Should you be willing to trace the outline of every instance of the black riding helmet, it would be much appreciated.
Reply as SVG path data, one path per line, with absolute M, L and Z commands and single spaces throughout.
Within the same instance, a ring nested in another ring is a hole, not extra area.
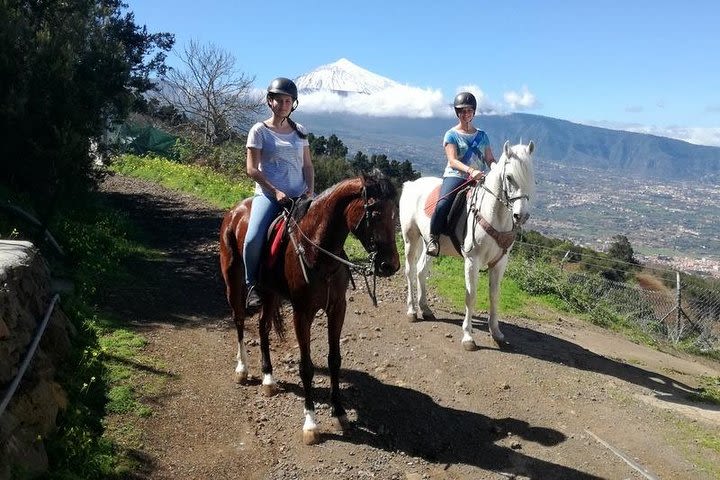
M 459 111 L 463 108 L 471 107 L 475 112 L 477 108 L 477 102 L 475 97 L 472 93 L 468 92 L 461 92 L 456 95 L 454 102 L 454 108 L 457 116 L 459 115 Z
M 273 79 L 267 89 L 268 94 L 282 94 L 291 96 L 292 100 L 296 101 L 298 97 L 298 92 L 297 87 L 293 81 L 287 78 L 281 77 Z

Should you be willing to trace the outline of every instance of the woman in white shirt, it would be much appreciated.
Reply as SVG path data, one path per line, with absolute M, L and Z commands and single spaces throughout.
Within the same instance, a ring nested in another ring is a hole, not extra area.
M 267 88 L 266 101 L 273 115 L 268 120 L 254 124 L 248 134 L 246 167 L 248 176 L 257 182 L 243 249 L 243 256 L 245 264 L 245 279 L 248 289 L 246 308 L 248 315 L 258 311 L 262 303 L 256 287 L 260 258 L 266 232 L 272 220 L 276 217 L 283 205 L 287 205 L 292 199 L 305 195 L 312 196 L 314 191 L 314 170 L 305 128 L 290 119 L 290 114 L 298 107 L 296 84 L 287 78 L 280 77 L 273 80 Z

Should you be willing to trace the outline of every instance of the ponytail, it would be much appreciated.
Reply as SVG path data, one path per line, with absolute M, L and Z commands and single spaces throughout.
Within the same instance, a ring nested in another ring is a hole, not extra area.
M 289 116 L 285 118 L 287 119 L 289 125 L 294 129 L 297 134 L 301 139 L 305 139 L 307 138 L 307 134 L 302 133 L 297 126 L 296 122 L 294 122 Z

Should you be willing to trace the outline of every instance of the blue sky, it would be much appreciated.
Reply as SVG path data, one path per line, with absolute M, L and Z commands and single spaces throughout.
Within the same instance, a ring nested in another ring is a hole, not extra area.
M 489 105 L 502 112 L 521 111 L 593 125 L 651 133 L 683 139 L 694 143 L 720 146 L 720 35 L 718 31 L 720 3 L 712 1 L 670 2 L 659 0 L 577 2 L 557 1 L 512 1 L 495 2 L 445 1 L 309 1 L 126 0 L 139 25 L 146 25 L 151 32 L 174 32 L 177 50 L 192 40 L 218 46 L 235 56 L 237 69 L 256 78 L 256 87 L 263 88 L 276 76 L 295 77 L 342 58 L 379 75 L 425 91 L 449 104 L 459 88 L 470 87 Z M 169 63 L 176 66 L 177 61 L 171 53 Z

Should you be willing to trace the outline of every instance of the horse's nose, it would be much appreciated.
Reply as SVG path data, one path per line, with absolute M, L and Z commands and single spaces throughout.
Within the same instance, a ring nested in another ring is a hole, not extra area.
M 392 262 L 382 261 L 378 266 L 377 270 L 377 274 L 384 277 L 392 275 L 399 270 L 399 262 L 396 266 Z
M 530 215 L 529 213 L 516 213 L 512 216 L 514 216 L 515 221 L 518 225 L 522 225 L 529 219 Z

